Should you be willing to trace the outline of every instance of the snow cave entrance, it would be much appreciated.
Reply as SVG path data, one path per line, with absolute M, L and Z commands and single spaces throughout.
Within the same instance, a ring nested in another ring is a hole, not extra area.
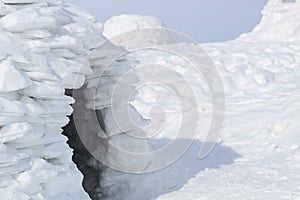
M 73 154 L 72 159 L 81 173 L 83 174 L 83 180 L 82 185 L 84 189 L 89 195 L 91 199 L 99 200 L 104 197 L 102 189 L 100 188 L 101 174 L 101 168 L 97 167 L 100 164 L 94 162 L 98 162 L 89 152 L 82 143 L 77 132 L 72 113 L 69 117 L 70 121 L 63 129 L 63 133 L 68 139 L 68 144 L 73 150 Z M 68 96 L 72 96 L 73 90 L 66 90 L 65 94 Z

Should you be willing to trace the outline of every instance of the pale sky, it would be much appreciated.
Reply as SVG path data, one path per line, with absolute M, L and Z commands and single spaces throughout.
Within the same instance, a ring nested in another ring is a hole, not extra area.
M 191 37 L 199 42 L 221 41 L 234 39 L 242 33 L 251 31 L 259 22 L 261 18 L 261 11 L 268 0 L 182 0 L 67 0 L 67 2 L 74 4 L 88 11 L 98 18 L 98 20 L 103 23 L 109 18 L 115 15 L 124 14 L 131 14 L 152 15 L 157 16 L 162 19 L 162 20 L 167 27 L 181 32 Z

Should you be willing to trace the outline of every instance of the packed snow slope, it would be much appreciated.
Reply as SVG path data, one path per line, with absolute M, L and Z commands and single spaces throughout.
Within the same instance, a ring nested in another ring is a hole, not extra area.
M 270 0 L 264 9 L 261 23 L 250 33 L 244 34 L 238 39 L 226 42 L 203 44 L 199 45 L 205 49 L 221 75 L 225 89 L 226 97 L 226 117 L 220 142 L 209 156 L 203 160 L 197 160 L 198 152 L 204 137 L 200 134 L 190 149 L 176 163 L 165 169 L 144 176 L 143 181 L 133 186 L 125 199 L 151 199 L 172 200 L 187 199 L 191 200 L 224 199 L 300 199 L 300 137 L 299 133 L 300 105 L 300 22 L 300 1 L 286 2 L 279 0 Z M 142 89 L 133 104 L 145 119 L 149 118 L 149 108 L 158 101 L 162 101 L 169 112 L 177 109 L 171 106 L 177 104 L 164 91 L 154 87 Z M 191 83 L 195 88 L 199 87 L 199 80 L 190 73 L 185 63 L 163 52 L 140 51 L 136 55 L 141 64 L 156 64 L 173 66 L 190 78 Z M 153 143 L 168 143 L 172 138 L 172 130 L 166 130 L 164 136 L 158 136 Z M 178 44 L 173 47 L 192 54 L 198 53 L 191 51 L 189 44 Z M 173 128 L 177 126 L 176 116 L 169 116 Z M 196 89 L 200 97 L 205 99 L 203 91 Z M 205 123 L 205 117 L 205 108 L 202 114 Z M 140 74 L 141 78 L 148 74 Z

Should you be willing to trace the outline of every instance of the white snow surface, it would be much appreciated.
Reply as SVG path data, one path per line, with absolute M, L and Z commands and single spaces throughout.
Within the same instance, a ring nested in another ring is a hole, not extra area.
M 114 199 L 144 200 L 153 199 L 169 200 L 186 199 L 191 200 L 216 199 L 300 199 L 300 145 L 299 141 L 300 97 L 300 47 L 299 38 L 300 16 L 299 12 L 300 2 L 284 3 L 279 0 L 270 0 L 263 12 L 262 22 L 250 33 L 244 34 L 236 40 L 226 42 L 203 44 L 199 45 L 205 49 L 221 75 L 226 95 L 226 116 L 221 139 L 211 154 L 203 160 L 198 159 L 198 151 L 205 136 L 199 134 L 189 150 L 175 164 L 159 171 L 143 175 L 118 174 L 107 170 L 103 175 L 103 184 Z M 101 51 L 102 37 L 102 27 L 91 15 L 55 0 L 2 0 L 0 5 L 0 106 L 0 197 L 5 200 L 12 199 L 90 199 L 81 187 L 82 177 L 71 160 L 72 153 L 67 144 L 61 128 L 69 122 L 67 116 L 73 112 L 69 104 L 75 100 L 64 95 L 64 88 L 80 88 L 87 79 L 87 84 L 93 88 L 93 78 L 92 71 L 97 71 L 109 53 Z M 159 135 L 150 142 L 153 148 L 172 141 L 174 129 L 178 126 L 178 115 L 172 115 L 172 111 L 177 111 L 175 99 L 169 98 L 164 90 L 149 87 L 142 90 L 132 104 L 146 120 L 150 118 L 149 108 L 159 99 L 170 113 L 168 120 L 169 124 L 163 136 Z M 184 76 L 188 77 L 203 104 L 203 110 L 200 114 L 205 125 L 210 119 L 207 92 L 201 80 L 189 71 L 186 63 L 162 52 L 141 51 L 134 56 L 142 64 L 148 63 L 167 64 L 176 67 Z M 126 30 L 144 28 L 162 26 L 159 19 L 139 16 L 122 16 L 106 22 L 104 35 L 111 37 L 115 33 L 120 35 L 119 23 L 125 21 Z M 199 53 L 191 51 L 189 44 L 176 44 L 171 47 L 193 54 Z M 105 120 L 112 134 L 116 131 L 115 124 L 110 124 L 111 117 L 108 110 Z M 99 96 L 99 109 L 107 107 L 110 101 L 103 96 Z M 135 64 L 122 62 L 113 70 L 125 70 Z M 125 46 L 131 44 L 131 38 L 121 38 L 121 42 L 117 41 Z M 163 38 L 154 34 L 151 39 L 170 41 L 169 35 Z M 125 182 L 125 189 L 118 192 L 118 181 Z M 136 74 L 137 79 L 142 79 L 145 74 Z M 107 78 L 108 83 L 119 74 L 111 74 L 116 76 Z M 121 136 L 117 143 L 122 142 Z
M 263 12 L 262 22 L 255 28 L 253 32 L 244 34 L 236 40 L 225 42 L 202 44 L 200 45 L 208 54 L 220 73 L 225 88 L 226 100 L 226 116 L 221 139 L 209 156 L 202 160 L 198 159 L 198 153 L 204 137 L 201 131 L 188 151 L 174 164 L 164 169 L 145 175 L 132 175 L 132 180 L 137 177 L 143 176 L 142 181 L 131 183 L 131 188 L 117 199 L 149 199 L 172 200 L 186 199 L 190 200 L 223 199 L 300 199 L 300 137 L 299 133 L 300 105 L 300 86 L 299 82 L 300 74 L 300 54 L 299 31 L 300 24 L 299 1 L 291 2 L 284 2 L 280 0 L 270 0 Z M 172 111 L 177 111 L 176 99 L 172 99 L 162 88 L 150 87 L 141 88 L 133 104 L 146 120 L 151 117 L 151 109 L 156 103 L 163 104 L 168 116 L 168 127 L 164 129 L 164 134 L 155 137 L 150 142 L 154 149 L 172 141 L 178 124 L 178 115 L 172 115 Z M 208 124 L 210 106 L 206 107 L 207 95 L 201 81 L 189 69 L 188 65 L 181 60 L 164 52 L 144 51 L 135 52 L 136 59 L 140 61 L 140 65 L 149 64 L 168 65 L 179 71 L 188 78 L 201 100 L 203 107 L 201 124 Z M 192 55 L 198 53 L 192 51 L 189 44 L 182 44 L 172 45 L 172 48 L 184 52 L 188 52 Z M 159 72 L 149 70 L 142 74 L 136 74 L 140 80 L 150 74 L 159 75 Z M 171 80 L 170 74 L 166 80 Z

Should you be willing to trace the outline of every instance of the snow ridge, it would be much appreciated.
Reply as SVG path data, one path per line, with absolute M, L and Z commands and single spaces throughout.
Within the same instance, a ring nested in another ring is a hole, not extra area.
M 241 38 L 247 40 L 247 38 L 253 40 L 258 40 L 278 42 L 300 42 L 300 26 L 299 22 L 300 18 L 299 12 L 300 6 L 300 0 L 294 0 L 291 1 L 287 0 L 269 0 L 269 1 L 262 12 L 263 17 L 261 21 L 255 28 L 252 32 L 247 34 L 243 34 Z

